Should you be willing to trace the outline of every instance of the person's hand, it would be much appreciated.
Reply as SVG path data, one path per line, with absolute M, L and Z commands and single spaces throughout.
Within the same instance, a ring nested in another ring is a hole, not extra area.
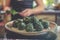
M 5 10 L 10 10 L 12 8 L 8 7 L 6 7 L 2 10 L 7 11 Z
M 24 17 L 32 15 L 33 13 L 32 9 L 26 9 L 18 14 L 20 14 L 20 15 Z

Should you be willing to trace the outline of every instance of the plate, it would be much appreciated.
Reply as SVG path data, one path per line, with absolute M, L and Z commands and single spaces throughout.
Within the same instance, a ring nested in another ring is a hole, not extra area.
M 16 28 L 12 27 L 13 21 L 12 21 L 10 22 L 9 22 L 5 24 L 5 28 L 10 31 L 14 32 L 18 34 L 27 35 L 31 35 L 29 36 L 34 35 L 39 35 L 47 33 L 49 31 L 54 31 L 55 30 L 57 25 L 55 24 L 57 23 L 52 22 L 51 21 L 48 29 L 43 29 L 42 31 L 36 32 L 27 32 L 24 30 L 19 30 Z M 9 27 L 9 25 L 10 25 L 10 26 Z

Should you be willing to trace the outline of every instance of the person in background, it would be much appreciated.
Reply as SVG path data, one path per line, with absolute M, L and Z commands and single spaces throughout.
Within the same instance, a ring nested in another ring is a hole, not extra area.
M 4 7 L 4 10 L 7 10 L 11 8 L 17 11 L 17 12 L 20 12 L 19 14 L 17 14 L 15 16 L 13 16 L 13 19 L 16 19 L 19 18 L 19 16 L 23 16 L 23 17 L 29 16 L 34 14 L 37 14 L 41 12 L 44 10 L 44 4 L 43 4 L 43 0 L 6 0 L 6 6 Z M 33 1 L 35 1 L 37 5 L 35 8 L 33 8 Z M 18 15 L 20 15 L 18 16 Z M 17 16 L 17 18 L 16 17 Z
M 32 15 L 33 15 L 41 13 L 44 9 L 44 7 L 43 0 L 6 0 L 6 4 L 4 8 L 5 11 L 11 8 L 17 11 L 18 12 L 20 13 L 17 14 L 12 16 L 12 18 L 13 20 L 21 17 L 21 16 L 26 17 Z M 56 34 L 55 34 L 52 32 L 48 32 L 42 35 L 36 36 L 26 36 L 14 33 L 15 32 L 7 31 L 7 35 L 6 33 L 7 38 L 16 39 L 32 39 L 33 40 L 33 39 L 46 40 L 55 40 L 56 38 Z M 37 7 L 33 8 L 33 1 L 35 1 L 37 5 L 35 6 Z

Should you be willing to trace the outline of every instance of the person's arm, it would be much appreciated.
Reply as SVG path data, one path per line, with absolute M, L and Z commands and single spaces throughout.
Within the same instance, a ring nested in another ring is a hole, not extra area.
M 19 12 L 20 15 L 25 17 L 28 16 L 32 15 L 33 14 L 38 14 L 44 10 L 44 7 L 43 0 L 35 0 L 37 5 L 36 8 L 31 9 L 29 8 L 26 9 L 20 13 Z
M 6 3 L 4 7 L 4 10 L 9 10 L 10 8 L 10 0 L 6 0 Z
M 34 14 L 37 14 L 43 11 L 44 9 L 44 7 L 43 0 L 35 0 L 36 4 L 37 4 L 36 8 L 32 9 Z

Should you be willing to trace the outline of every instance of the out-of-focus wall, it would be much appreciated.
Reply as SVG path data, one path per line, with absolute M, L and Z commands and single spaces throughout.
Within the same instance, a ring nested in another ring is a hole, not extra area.
M 6 4 L 6 0 L 0 0 L 0 5 L 5 6 Z

